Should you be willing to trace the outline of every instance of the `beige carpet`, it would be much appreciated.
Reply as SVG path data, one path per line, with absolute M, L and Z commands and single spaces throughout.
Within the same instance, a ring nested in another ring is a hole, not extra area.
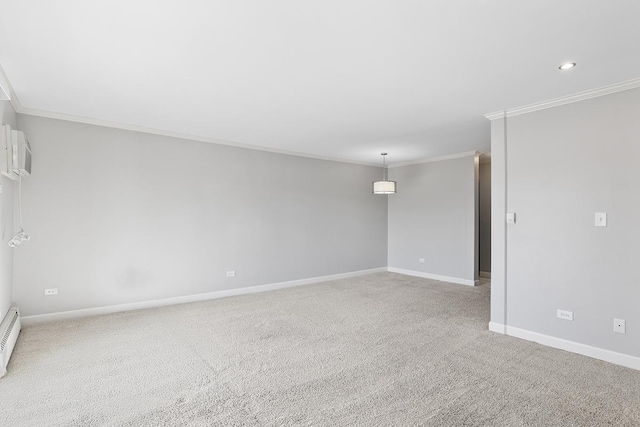
M 379 274 L 246 296 L 27 327 L 23 330 L 5 378 L 0 381 L 0 425 L 5 426 L 92 426 L 96 425 L 157 426 L 517 426 L 640 426 L 640 372 L 588 358 L 488 332 L 489 287 L 474 288 L 388 273 Z

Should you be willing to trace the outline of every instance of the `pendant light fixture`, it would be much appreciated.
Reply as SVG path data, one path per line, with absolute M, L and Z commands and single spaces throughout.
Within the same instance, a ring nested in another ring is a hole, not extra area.
M 396 181 L 387 181 L 387 176 L 386 157 L 387 153 L 380 153 L 383 157 L 383 177 L 381 181 L 373 182 L 373 194 L 396 194 Z

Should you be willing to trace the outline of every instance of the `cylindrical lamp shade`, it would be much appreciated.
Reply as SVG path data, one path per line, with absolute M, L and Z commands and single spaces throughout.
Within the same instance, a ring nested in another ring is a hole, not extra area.
M 396 193 L 396 181 L 377 181 L 373 183 L 373 194 L 392 194 Z

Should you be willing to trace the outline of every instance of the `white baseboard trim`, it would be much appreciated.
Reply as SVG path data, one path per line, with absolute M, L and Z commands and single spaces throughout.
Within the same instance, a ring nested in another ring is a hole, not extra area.
M 317 277 L 248 287 L 218 291 L 206 293 L 174 297 L 144 301 L 107 306 L 36 315 L 22 317 L 22 325 L 26 326 L 54 321 L 110 314 L 120 312 L 167 306 L 215 299 L 287 288 L 360 276 L 387 271 L 387 267 L 377 268 Z
M 479 280 L 463 279 L 461 278 L 445 276 L 427 273 L 409 270 L 392 267 L 388 267 L 388 271 L 391 272 L 407 275 L 425 278 L 441 281 L 472 286 L 479 286 Z
M 633 356 L 604 349 L 559 338 L 530 331 L 514 327 L 490 322 L 489 329 L 495 332 L 501 332 L 498 329 L 506 330 L 507 335 L 541 344 L 547 346 L 579 354 L 618 365 L 633 369 L 640 370 L 640 357 Z
M 491 278 L 491 272 L 488 272 L 480 271 L 479 274 L 480 277 L 487 278 Z
M 490 331 L 502 334 L 506 334 L 506 329 L 505 325 L 493 322 L 489 322 L 489 329 Z

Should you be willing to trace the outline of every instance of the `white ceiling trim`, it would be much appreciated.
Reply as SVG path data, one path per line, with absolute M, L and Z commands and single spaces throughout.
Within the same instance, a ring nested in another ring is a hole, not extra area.
M 25 107 L 21 104 L 13 89 L 11 84 L 3 69 L 0 64 L 0 78 L 4 78 L 7 87 L 10 92 L 10 101 L 16 113 L 40 117 L 49 118 L 86 124 L 157 135 L 187 140 L 231 146 L 241 148 L 287 155 L 310 158 L 314 159 L 379 167 L 377 163 L 360 162 L 331 157 L 315 155 L 304 153 L 239 143 L 231 141 L 213 138 L 203 137 L 158 129 L 135 125 L 119 123 L 73 115 L 42 110 Z
M 429 158 L 418 160 L 402 162 L 392 164 L 388 165 L 388 168 L 394 168 L 415 165 L 434 162 L 455 159 L 459 158 L 475 156 L 479 156 L 484 153 L 477 151 L 469 151 L 467 152 L 459 153 L 457 154 L 437 157 Z
M 0 100 L 9 100 L 16 111 L 16 106 L 21 106 L 16 96 L 12 86 L 4 70 L 0 64 Z
M 11 90 L 2 72 L 0 72 L 0 100 L 11 100 Z
M 164 130 L 136 125 L 114 122 L 98 119 L 25 107 L 21 104 L 12 86 L 1 65 L 0 66 L 0 78 L 3 77 L 10 94 L 10 102 L 16 113 L 34 116 L 61 120 L 110 128 L 144 133 L 187 140 L 223 145 L 266 152 L 330 161 L 368 166 L 381 167 L 378 163 L 363 162 L 310 154 L 302 152 L 284 150 L 235 142 L 221 139 L 198 136 Z M 390 168 L 406 166 L 478 155 L 483 154 L 477 150 L 450 155 L 403 162 L 387 165 Z
M 308 158 L 377 167 L 382 167 L 377 163 L 361 162 L 331 157 L 316 155 L 300 152 L 270 148 L 269 147 L 257 146 L 219 139 L 192 135 L 158 129 L 135 125 L 119 123 L 73 115 L 42 110 L 25 107 L 21 105 L 17 97 L 13 96 L 11 102 L 17 113 L 21 114 L 67 121 L 98 126 L 144 133 L 175 138 L 194 141 L 230 146 L 247 149 Z M 443 156 L 397 163 L 388 165 L 389 168 L 399 167 L 478 155 L 483 153 L 476 151 L 470 151 L 451 155 Z
M 96 119 L 73 115 L 23 107 L 19 103 L 13 104 L 14 97 L 12 103 L 17 113 L 34 116 L 49 118 L 117 129 L 144 133 L 187 140 L 216 144 L 267 152 L 322 160 L 378 167 L 380 165 L 373 163 L 362 162 L 292 151 L 252 145 L 219 139 L 186 134 L 141 126 L 107 121 L 106 120 Z
M 607 95 L 640 87 L 640 78 L 634 79 L 607 86 L 602 87 L 554 99 L 507 110 L 486 114 L 485 117 L 490 120 L 500 119 L 506 117 L 510 117 L 564 105 L 593 98 Z

